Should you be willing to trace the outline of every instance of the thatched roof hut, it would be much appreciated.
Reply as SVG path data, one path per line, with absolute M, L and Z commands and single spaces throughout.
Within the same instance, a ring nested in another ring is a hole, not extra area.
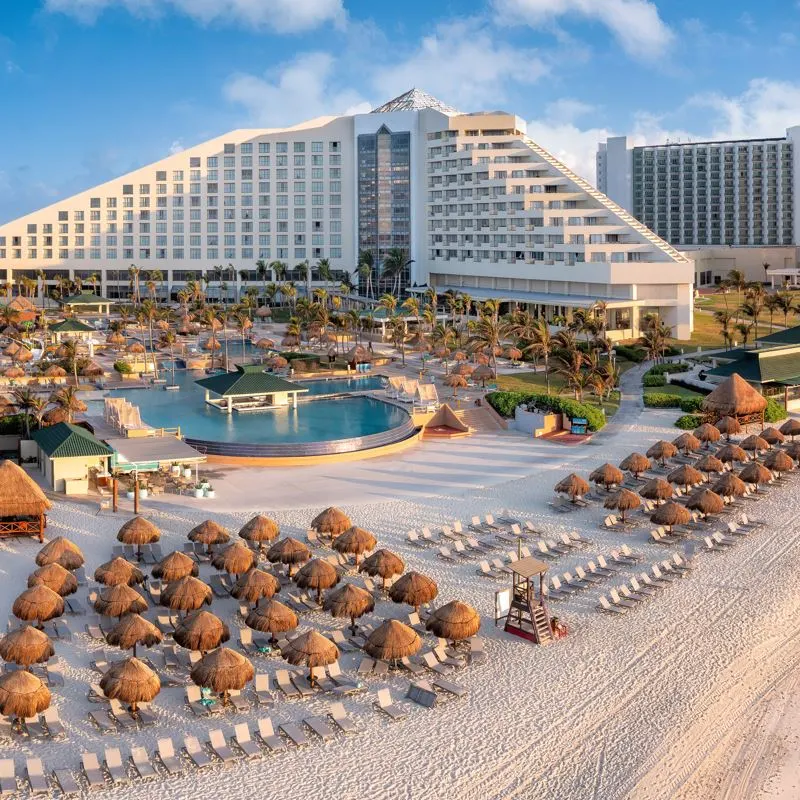
M 420 637 L 413 628 L 395 619 L 390 619 L 385 621 L 370 634 L 365 643 L 364 650 L 371 656 L 380 660 L 396 662 L 398 659 L 410 657 L 419 651 L 422 643 Z
M 312 521 L 310 527 L 320 533 L 328 534 L 333 537 L 337 537 L 352 527 L 352 523 L 349 517 L 340 509 L 336 507 L 329 507 L 316 516 Z
M 137 558 L 141 561 L 141 546 L 147 544 L 152 544 L 159 541 L 161 537 L 161 532 L 157 526 L 149 520 L 140 516 L 136 516 L 130 520 L 126 521 L 120 528 L 117 534 L 117 540 L 124 544 L 137 546 Z
M 271 574 L 255 567 L 242 574 L 236 582 L 231 592 L 234 597 L 242 601 L 255 604 L 262 598 L 270 598 L 280 590 L 280 582 Z
M 141 594 L 126 584 L 122 583 L 107 587 L 100 592 L 94 604 L 95 611 L 104 616 L 120 618 L 129 613 L 140 613 L 146 610 L 148 606 L 147 602 Z
M 47 510 L 51 508 L 51 503 L 37 484 L 20 466 L 9 460 L 3 460 L 0 464 L 0 519 L 18 519 L 34 518 L 42 520 Z
M 191 576 L 187 576 L 169 584 L 163 591 L 161 597 L 161 604 L 175 611 L 193 611 L 199 609 L 203 604 L 210 605 L 212 601 L 212 590 L 208 585 L 198 578 Z
M 759 462 L 754 461 L 747 464 L 739 473 L 739 478 L 747 483 L 753 484 L 757 487 L 762 484 L 769 483 L 773 477 L 771 471 Z
M 312 686 L 314 681 L 313 668 L 325 666 L 338 660 L 339 651 L 334 643 L 315 630 L 311 630 L 296 637 L 289 641 L 288 645 L 282 647 L 281 654 L 290 664 L 297 666 L 307 666 L 310 670 L 309 680 Z
M 280 528 L 277 522 L 263 515 L 260 514 L 253 517 L 244 524 L 239 531 L 239 536 L 247 541 L 253 542 L 259 544 L 259 550 L 261 553 L 263 542 L 273 542 L 280 534 Z
M 142 583 L 145 577 L 142 571 L 122 557 L 117 557 L 99 566 L 94 573 L 94 579 L 98 582 L 107 586 L 112 586 L 120 584 L 125 584 L 129 586 Z
M 755 453 L 764 452 L 770 449 L 770 444 L 764 439 L 758 435 L 752 434 L 741 441 L 739 446 L 744 450 Z
M 311 553 L 307 546 L 303 543 L 291 537 L 286 537 L 273 543 L 267 552 L 267 559 L 272 563 L 279 563 L 286 564 L 289 569 L 289 575 L 291 576 L 292 565 L 303 564 L 311 558 Z
M 14 601 L 12 608 L 13 615 L 25 622 L 35 621 L 39 623 L 37 627 L 41 628 L 44 622 L 62 615 L 64 611 L 64 600 L 60 595 L 43 585 L 37 585 L 22 592 Z
M 124 703 L 129 704 L 131 715 L 136 716 L 138 703 L 151 701 L 159 694 L 161 686 L 159 678 L 151 668 L 134 656 L 123 661 L 112 664 L 108 670 L 101 679 L 100 686 L 105 696 L 110 699 L 117 699 Z
M 299 587 L 316 591 L 318 604 L 320 601 L 322 591 L 336 585 L 339 580 L 339 575 L 335 568 L 327 561 L 319 558 L 315 558 L 307 562 L 296 574 L 294 579 Z
M 589 492 L 590 488 L 588 483 L 582 478 L 574 473 L 571 474 L 560 480 L 554 487 L 555 492 L 559 494 L 567 494 L 573 503 L 577 497 L 581 497 Z
M 610 495 L 604 500 L 604 508 L 620 511 L 622 522 L 625 523 L 625 516 L 628 511 L 635 510 L 641 506 L 641 499 L 639 495 L 629 489 L 623 488 L 618 492 Z
M 712 490 L 723 497 L 732 497 L 744 495 L 747 490 L 745 483 L 733 473 L 727 472 L 712 486 Z
M 715 423 L 715 426 L 721 434 L 726 436 L 727 441 L 730 441 L 730 437 L 741 432 L 742 426 L 736 418 L 729 416 L 724 416 Z
M 25 670 L 17 670 L 0 676 L 0 714 L 10 717 L 15 717 L 18 725 L 21 729 L 21 720 L 30 717 L 35 717 L 49 707 L 51 700 L 50 691 L 38 677 Z
M 42 418 L 42 423 L 44 427 L 52 426 L 64 422 L 68 422 L 69 418 L 69 413 L 66 408 L 58 407 L 53 407 L 45 412 Z
M 763 417 L 763 413 L 767 405 L 767 400 L 737 373 L 733 374 L 706 396 L 702 403 L 703 411 L 712 414 L 717 418 L 728 416 L 738 419 L 758 415 Z
M 592 471 L 589 477 L 592 482 L 599 485 L 603 485 L 608 490 L 612 486 L 621 484 L 624 479 L 624 473 L 618 468 L 610 463 L 606 463 Z
M 390 587 L 389 594 L 392 601 L 396 603 L 403 603 L 414 607 L 416 613 L 421 606 L 431 602 L 438 596 L 438 587 L 435 581 L 422 573 L 411 571 L 403 575 Z
M 57 378 L 66 377 L 66 370 L 59 366 L 60 365 L 53 364 L 46 369 L 43 373 L 44 377 L 53 378 Z
M 678 451 L 676 446 L 668 441 L 660 440 L 655 443 L 646 451 L 646 455 L 649 457 L 657 460 L 664 464 L 666 460 L 675 456 Z
M 638 478 L 640 474 L 648 470 L 652 467 L 652 463 L 648 457 L 638 452 L 633 452 L 620 462 L 620 468 L 627 471 L 631 472 L 634 476 Z
M 272 311 L 269 305 L 263 305 L 258 308 L 255 313 L 260 318 L 268 318 L 272 316 Z
M 269 359 L 266 363 L 273 369 L 282 369 L 288 366 L 288 360 L 281 356 L 277 355 Z
M 79 547 L 64 537 L 56 537 L 41 548 L 35 558 L 35 563 L 40 567 L 53 563 L 57 563 L 68 570 L 75 570 L 81 567 L 85 559 Z
M 351 629 L 354 635 L 357 629 L 356 619 L 374 610 L 375 600 L 371 593 L 351 583 L 345 583 L 333 591 L 328 593 L 324 602 L 324 610 L 336 618 L 349 618 L 351 622 Z
M 139 342 L 133 342 L 127 346 L 126 351 L 131 354 L 145 354 L 146 350 L 145 346 Z
M 670 532 L 675 525 L 685 525 L 691 520 L 691 516 L 688 510 L 684 506 L 672 501 L 668 501 L 655 509 L 650 519 L 655 525 L 666 526 Z
M 694 493 L 688 500 L 686 504 L 687 509 L 699 511 L 705 518 L 712 514 L 719 514 L 724 510 L 725 506 L 724 500 L 721 496 L 710 489 L 704 488 L 699 491 Z
M 7 662 L 14 663 L 27 668 L 34 664 L 48 661 L 55 653 L 52 642 L 45 632 L 34 627 L 28 625 L 7 633 L 0 641 L 0 658 Z
M 207 545 L 207 551 L 210 555 L 212 546 L 226 543 L 230 540 L 230 535 L 226 529 L 218 523 L 210 519 L 204 521 L 192 529 L 188 535 L 188 539 L 193 542 Z
M 148 648 L 154 646 L 162 641 L 163 636 L 158 627 L 137 613 L 130 613 L 123 616 L 107 635 L 107 640 L 110 645 L 118 647 L 123 650 L 132 649 L 135 658 L 137 644 Z
M 457 641 L 469 638 L 477 634 L 480 627 L 480 617 L 477 611 L 469 605 L 458 600 L 454 600 L 436 609 L 427 620 L 426 625 L 427 630 L 432 631 L 436 636 L 453 641 Z
M 345 359 L 348 363 L 363 363 L 372 361 L 372 353 L 366 348 L 361 345 L 356 345 L 347 352 Z
M 649 481 L 639 490 L 639 494 L 646 499 L 653 500 L 660 502 L 671 498 L 674 494 L 674 489 L 668 482 L 661 478 L 656 478 Z
M 405 570 L 405 564 L 401 558 L 391 551 L 382 548 L 376 551 L 366 559 L 359 568 L 360 571 L 374 577 L 378 576 L 382 578 L 384 591 L 385 589 L 387 580 L 396 575 L 400 575 Z
M 710 454 L 706 454 L 695 463 L 695 468 L 702 472 L 706 473 L 706 480 L 710 480 L 710 473 L 716 473 L 721 474 L 725 469 L 722 461 L 715 456 Z
M 800 442 L 791 441 L 789 445 L 787 445 L 784 452 L 788 455 L 795 460 L 800 460 Z
M 374 549 L 377 543 L 376 537 L 371 532 L 353 525 L 343 533 L 335 538 L 332 544 L 333 549 L 340 553 L 354 555 L 356 567 L 358 564 L 359 556 Z
M 236 541 L 215 554 L 212 558 L 212 564 L 215 568 L 224 570 L 229 574 L 236 575 L 240 575 L 246 572 L 253 567 L 257 560 L 255 552 L 241 541 Z
M 44 585 L 63 597 L 69 595 L 73 594 L 77 591 L 78 583 L 76 576 L 57 563 L 52 563 L 36 570 L 28 577 L 27 584 L 29 588 L 39 585 Z
M 186 615 L 176 628 L 173 634 L 174 641 L 182 647 L 204 653 L 219 646 L 230 639 L 230 630 L 226 623 L 209 611 L 199 609 Z
M 299 621 L 297 615 L 292 609 L 271 597 L 267 602 L 262 602 L 246 616 L 245 625 L 257 631 L 271 634 L 271 642 L 274 646 L 277 641 L 275 634 L 295 629 Z
M 220 647 L 205 655 L 192 669 L 190 675 L 192 680 L 196 685 L 209 688 L 223 697 L 223 705 L 227 704 L 228 692 L 233 689 L 242 690 L 249 681 L 253 680 L 255 672 L 252 663 L 246 658 L 237 652 L 225 647 Z
M 166 556 L 152 568 L 152 573 L 153 577 L 163 580 L 166 584 L 188 576 L 197 576 L 199 571 L 198 563 L 189 556 L 179 551 L 174 551 Z

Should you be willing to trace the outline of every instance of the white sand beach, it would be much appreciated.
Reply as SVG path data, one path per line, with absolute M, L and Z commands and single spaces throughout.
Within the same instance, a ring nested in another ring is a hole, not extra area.
M 214 479 L 218 499 L 201 504 L 191 499 L 148 501 L 144 508 L 163 531 L 163 552 L 181 547 L 189 528 L 210 516 L 235 531 L 255 511 L 278 519 L 284 533 L 302 538 L 309 522 L 321 508 L 335 503 L 414 568 L 433 576 L 439 584 L 441 602 L 460 597 L 481 612 L 488 661 L 453 674 L 470 694 L 431 711 L 402 700 L 409 678 L 403 675 L 367 679 L 369 691 L 344 701 L 361 734 L 228 766 L 217 765 L 203 771 L 107 790 L 116 797 L 189 798 L 199 791 L 225 799 L 246 794 L 306 798 L 322 791 L 337 798 L 594 798 L 598 800 L 739 797 L 792 797 L 788 787 L 797 783 L 797 764 L 777 769 L 798 736 L 798 701 L 794 691 L 800 655 L 800 602 L 795 588 L 800 559 L 800 531 L 797 527 L 798 478 L 791 478 L 745 509 L 769 525 L 742 538 L 725 553 L 696 553 L 694 570 L 631 613 L 615 618 L 596 611 L 597 596 L 685 546 L 665 547 L 647 543 L 648 521 L 627 533 L 599 530 L 604 513 L 600 506 L 557 516 L 546 507 L 555 482 L 569 471 L 587 473 L 604 461 L 618 462 L 632 450 L 644 450 L 657 438 L 674 438 L 673 414 L 626 405 L 617 420 L 589 444 L 573 447 L 527 440 L 513 434 L 479 435 L 467 441 L 424 444 L 402 456 L 341 465 L 284 470 L 224 469 Z M 476 576 L 476 559 L 450 565 L 437 557 L 435 548 L 419 549 L 406 542 L 405 531 L 505 509 L 552 534 L 576 530 L 593 543 L 553 563 L 556 574 L 626 544 L 644 557 L 639 567 L 620 571 L 618 578 L 550 606 L 569 628 L 570 636 L 544 648 L 505 634 L 492 623 L 493 593 L 508 583 Z M 231 736 L 234 722 L 248 721 L 252 732 L 263 709 L 197 720 L 185 705 L 181 688 L 164 688 L 154 703 L 160 720 L 156 727 L 104 738 L 88 720 L 87 685 L 98 678 L 88 664 L 101 648 L 83 633 L 80 616 L 68 617 L 74 641 L 55 645 L 65 666 L 66 686 L 52 692 L 69 737 L 60 743 L 18 739 L 3 753 L 16 759 L 19 771 L 28 755 L 42 756 L 47 769 L 67 767 L 77 772 L 81 752 L 142 745 L 152 754 L 159 736 L 171 736 L 177 744 L 192 732 L 202 741 L 217 726 Z M 87 573 L 109 558 L 117 529 L 130 514 L 96 513 L 96 505 L 59 502 L 50 515 L 48 534 L 72 537 L 87 556 Z M 34 541 L 0 542 L 0 613 L 6 615 L 33 567 Z M 275 723 L 325 713 L 331 699 L 321 696 L 302 701 L 279 700 L 268 712 Z M 394 724 L 371 708 L 378 689 L 386 686 L 408 715 Z M 240 622 L 233 601 L 215 599 L 211 609 L 231 624 L 234 642 Z M 726 789 L 737 754 L 749 789 L 742 795 Z M 301 620 L 301 629 L 343 627 L 342 622 L 314 612 Z M 768 726 L 781 745 L 755 746 L 752 729 Z M 373 616 L 402 616 L 409 610 L 382 600 Z M 256 670 L 272 672 L 286 663 L 275 657 L 257 659 Z M 781 695 L 787 713 L 764 702 Z M 353 669 L 354 655 L 341 658 L 344 669 Z M 760 768 L 769 751 L 771 768 Z

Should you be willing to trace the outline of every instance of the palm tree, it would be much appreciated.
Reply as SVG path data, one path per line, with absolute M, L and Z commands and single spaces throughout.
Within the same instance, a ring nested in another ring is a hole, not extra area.
M 394 315 L 397 305 L 397 297 L 390 293 L 385 293 L 380 298 L 378 302 L 378 307 L 386 310 L 388 316 Z
M 467 340 L 467 348 L 472 352 L 483 351 L 488 353 L 494 379 L 497 377 L 497 351 L 500 345 L 501 335 L 501 326 L 495 317 L 485 316 L 478 320 Z
M 550 394 L 551 390 L 550 382 L 549 361 L 553 348 L 554 343 L 551 334 L 549 325 L 544 318 L 539 318 L 534 321 L 530 330 L 531 342 L 527 348 L 538 356 L 542 357 L 544 364 L 546 388 L 547 393 Z
M 773 326 L 774 314 L 780 309 L 780 300 L 778 294 L 769 294 L 764 299 L 764 307 L 769 314 L 769 322 L 770 332 L 773 332 Z
M 129 279 L 133 302 L 137 304 L 141 301 L 140 288 L 140 269 L 133 263 L 129 268 L 128 272 L 129 274 Z
M 763 309 L 764 303 L 764 297 L 756 294 L 741 304 L 740 310 L 743 315 L 753 320 L 754 330 L 754 339 L 758 340 L 758 327 L 759 317 Z
M 305 282 L 306 286 L 306 297 L 311 298 L 311 290 L 312 272 L 308 260 L 299 263 L 295 266 L 295 270 L 298 274 L 301 280 Z
M 742 322 L 735 325 L 735 329 L 741 334 L 743 347 L 746 348 L 749 338 L 752 327 L 752 323 L 744 323 Z
M 364 250 L 359 253 L 359 260 L 357 270 L 360 278 L 366 279 L 366 285 L 365 289 L 367 298 L 372 299 L 372 278 L 374 267 L 374 257 L 372 251 Z
M 580 351 L 576 349 L 564 352 L 558 356 L 559 365 L 554 372 L 563 378 L 565 387 L 574 392 L 576 402 L 581 402 L 583 397 L 583 391 L 591 382 L 590 373 L 584 369 L 586 365 L 586 356 Z
M 253 325 L 248 314 L 242 311 L 235 311 L 232 316 L 236 323 L 236 325 L 241 337 L 242 351 L 242 360 L 244 358 L 246 347 L 246 336 L 248 329 Z
M 349 320 L 349 327 L 351 327 L 355 334 L 355 342 L 358 346 L 360 340 L 361 318 L 359 312 L 355 309 L 350 309 L 346 315 Z
M 271 306 L 274 304 L 275 298 L 280 291 L 278 285 L 273 282 L 269 282 L 264 288 L 264 294 L 266 303 Z
M 784 327 L 788 327 L 788 317 L 795 309 L 793 298 L 791 294 L 787 292 L 780 292 L 775 296 L 778 298 L 777 307 L 782 312 L 784 319 Z
M 141 319 L 147 323 L 149 334 L 150 351 L 152 356 L 153 370 L 154 377 L 158 380 L 158 366 L 154 341 L 153 323 L 158 318 L 158 311 L 155 302 L 150 299 L 142 300 L 140 311 Z
M 296 311 L 297 295 L 298 293 L 297 288 L 292 282 L 280 284 L 280 292 L 282 296 L 287 298 L 292 309 Z
M 404 317 L 400 315 L 394 315 L 389 320 L 388 324 L 391 338 L 394 345 L 401 353 L 402 365 L 405 366 L 405 343 L 407 330 L 406 327 L 406 321 Z
M 387 277 L 391 279 L 391 293 L 395 295 L 400 295 L 400 290 L 401 280 L 407 267 L 411 264 L 414 263 L 412 259 L 408 259 L 405 251 L 401 248 L 391 248 L 384 258 L 382 266 L 382 277 Z
M 324 281 L 327 285 L 333 283 L 333 274 L 329 259 L 323 258 L 317 262 L 317 271 L 320 280 Z
M 78 386 L 77 363 L 77 355 L 78 357 L 77 342 L 73 339 L 65 339 L 61 342 L 61 346 L 64 352 L 63 361 L 67 370 L 72 372 L 74 378 L 75 386 Z
M 14 389 L 12 393 L 16 405 L 24 417 L 26 435 L 26 439 L 30 439 L 31 431 L 31 416 L 34 416 L 38 421 L 46 405 L 46 401 L 33 393 L 28 387 Z
M 730 326 L 733 319 L 732 315 L 726 310 L 721 309 L 714 312 L 714 317 L 720 326 L 720 332 L 724 340 L 726 349 L 729 349 L 731 340 L 731 333 Z
M 50 397 L 50 401 L 67 412 L 67 421 L 73 423 L 74 412 L 85 410 L 86 406 L 78 397 L 77 388 L 73 386 L 63 386 Z

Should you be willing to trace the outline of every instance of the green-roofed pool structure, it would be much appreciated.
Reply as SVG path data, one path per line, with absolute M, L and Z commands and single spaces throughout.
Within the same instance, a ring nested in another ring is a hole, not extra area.
M 205 403 L 229 414 L 236 412 L 257 411 L 267 407 L 292 405 L 296 410 L 298 394 L 308 392 L 307 388 L 265 371 L 263 365 L 236 365 L 236 371 L 219 373 L 196 381 L 205 391 Z
M 78 294 L 62 298 L 59 302 L 62 306 L 71 310 L 76 313 L 88 313 L 109 314 L 112 301 L 108 299 L 100 296 L 92 292 L 85 291 Z

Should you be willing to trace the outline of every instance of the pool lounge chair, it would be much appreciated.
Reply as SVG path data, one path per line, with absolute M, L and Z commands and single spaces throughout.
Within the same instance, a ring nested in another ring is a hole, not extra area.
M 247 713 L 250 709 L 250 704 L 242 694 L 241 690 L 232 689 L 228 693 L 228 697 L 235 710 L 240 713 Z
M 270 675 L 266 673 L 258 673 L 255 677 L 254 689 L 258 705 L 272 705 L 276 701 L 270 687 Z
M 432 684 L 428 681 L 420 680 L 410 684 L 405 697 L 426 708 L 435 708 L 438 703 L 438 696 Z
M 44 738 L 47 736 L 47 732 L 38 715 L 36 716 L 28 717 L 24 719 L 24 723 L 25 729 L 30 736 L 38 738 Z
M 292 682 L 290 675 L 288 670 L 282 669 L 276 671 L 276 682 L 279 688 L 287 699 L 298 699 L 302 697 L 302 694 Z
M 81 788 L 71 771 L 67 769 L 55 769 L 52 773 L 56 783 L 64 795 L 77 794 L 81 792 Z
M 56 707 L 51 706 L 43 712 L 42 718 L 47 728 L 49 736 L 54 739 L 60 738 L 66 735 L 66 731 L 60 719 L 59 713 Z
M 136 772 L 140 778 L 145 779 L 158 776 L 158 774 L 149 757 L 144 747 L 138 746 L 131 747 L 131 754 L 130 759 Z
M 623 614 L 627 612 L 628 608 L 611 602 L 605 595 L 600 595 L 597 609 L 603 612 L 615 614 Z
M 89 753 L 83 752 L 81 759 L 82 768 L 90 789 L 103 787 L 107 784 L 97 756 L 95 753 Z
M 389 688 L 379 689 L 376 700 L 373 704 L 376 709 L 386 715 L 393 721 L 398 721 L 406 716 L 405 712 L 393 702 Z
M 638 603 L 628 599 L 624 599 L 620 597 L 619 592 L 615 589 L 610 589 L 609 594 L 611 601 L 615 606 L 625 608 L 630 610 L 638 607 Z
M 106 768 L 110 775 L 113 783 L 118 784 L 128 783 L 130 779 L 122 761 L 121 753 L 118 748 L 106 748 L 104 758 Z
M 255 741 L 251 738 L 249 728 L 247 723 L 239 723 L 234 726 L 234 733 L 233 740 L 244 755 L 249 758 L 261 757 L 262 752 Z
M 225 735 L 221 729 L 216 729 L 209 732 L 209 738 L 208 743 L 212 752 L 220 758 L 225 763 L 229 763 L 237 760 L 237 756 L 229 746 L 226 739 Z
M 329 715 L 332 719 L 339 730 L 343 733 L 347 734 L 358 733 L 358 728 L 346 713 L 342 702 L 332 703 L 329 709 Z
M 190 759 L 196 768 L 200 769 L 212 765 L 211 759 L 203 749 L 196 736 L 187 736 L 184 740 L 184 749 Z
M 163 738 L 158 740 L 157 747 L 157 751 L 159 759 L 166 770 L 171 775 L 181 774 L 185 769 L 182 763 L 176 754 L 174 745 L 171 738 Z
M 286 742 L 275 733 L 272 721 L 269 717 L 258 719 L 258 736 L 267 748 L 272 752 L 278 752 L 286 749 Z
M 17 784 L 14 760 L 9 758 L 0 759 L 0 797 L 17 793 Z
M 435 687 L 444 691 L 448 694 L 458 698 L 462 698 L 466 696 L 469 691 L 464 687 L 451 681 L 441 678 L 435 678 L 432 682 Z
M 116 733 L 118 729 L 105 714 L 95 711 L 90 711 L 88 715 L 90 719 L 95 725 L 101 733 L 107 734 L 112 733 Z
M 132 730 L 138 728 L 138 722 L 122 704 L 118 699 L 109 699 L 109 714 L 113 720 L 123 728 L 128 730 Z
M 487 560 L 480 561 L 476 570 L 477 574 L 483 577 L 488 577 L 494 579 L 501 579 L 504 577 L 503 573 L 492 568 Z
M 309 741 L 305 734 L 299 726 L 292 722 L 285 722 L 280 724 L 279 728 L 292 742 L 296 746 L 304 746 L 309 744 Z
M 316 734 L 324 741 L 328 741 L 335 738 L 335 733 L 333 729 L 323 717 L 312 716 L 304 719 L 303 722 Z

